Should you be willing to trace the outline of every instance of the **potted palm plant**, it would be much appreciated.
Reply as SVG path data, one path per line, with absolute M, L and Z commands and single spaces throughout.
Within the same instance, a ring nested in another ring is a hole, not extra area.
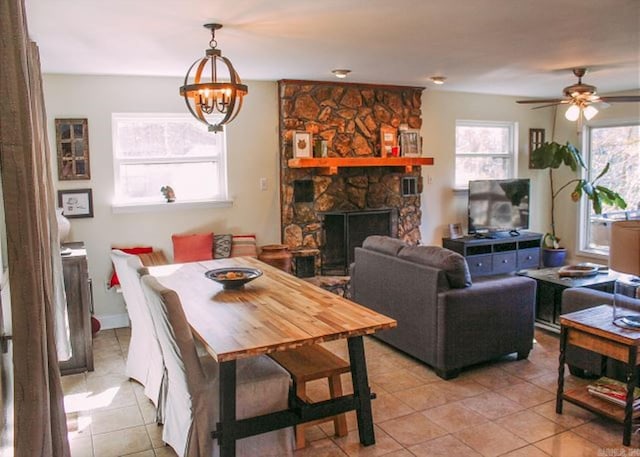
M 586 170 L 587 168 L 580 153 L 577 148 L 568 142 L 564 145 L 554 142 L 546 142 L 531 153 L 531 161 L 535 168 L 549 170 L 550 195 L 551 199 L 550 203 L 551 231 L 545 234 L 542 243 L 543 266 L 559 266 L 563 264 L 566 256 L 566 249 L 560 246 L 560 238 L 556 235 L 555 205 L 556 199 L 563 190 L 574 184 L 571 199 L 577 203 L 584 194 L 591 203 L 593 210 L 596 214 L 601 214 L 603 204 L 610 205 L 622 209 L 626 208 L 626 202 L 618 193 L 597 183 L 609 170 L 609 162 L 604 168 L 592 181 L 581 178 L 573 178 L 558 188 L 554 180 L 554 171 L 563 165 L 570 167 L 573 172 L 577 171 L 579 167 Z

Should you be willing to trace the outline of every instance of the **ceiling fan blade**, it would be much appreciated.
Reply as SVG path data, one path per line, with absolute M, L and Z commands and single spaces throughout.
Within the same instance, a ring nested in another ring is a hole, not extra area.
M 560 101 L 556 103 L 547 104 L 531 108 L 532 110 L 544 108 L 555 106 L 568 103 L 569 102 L 564 101 Z
M 530 104 L 549 103 L 560 103 L 565 101 L 562 99 L 540 99 L 538 100 L 522 100 L 516 101 L 516 103 L 523 104 Z
M 640 102 L 640 96 L 635 96 L 632 95 L 628 96 L 600 96 L 600 100 L 604 101 L 605 102 Z

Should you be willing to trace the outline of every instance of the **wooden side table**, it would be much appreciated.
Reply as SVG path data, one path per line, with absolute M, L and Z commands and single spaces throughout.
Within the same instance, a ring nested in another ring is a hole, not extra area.
M 562 413 L 563 400 L 567 401 L 624 424 L 623 445 L 630 446 L 633 419 L 640 417 L 640 410 L 633 410 L 633 392 L 638 381 L 636 377 L 636 368 L 640 363 L 638 359 L 638 348 L 640 344 L 640 331 L 622 328 L 612 324 L 612 307 L 608 305 L 598 306 L 560 316 L 561 333 L 556 410 L 558 414 Z M 564 379 L 565 353 L 567 344 L 583 348 L 625 363 L 626 367 L 627 395 L 625 409 L 619 406 L 589 394 L 586 387 L 581 387 L 564 393 Z

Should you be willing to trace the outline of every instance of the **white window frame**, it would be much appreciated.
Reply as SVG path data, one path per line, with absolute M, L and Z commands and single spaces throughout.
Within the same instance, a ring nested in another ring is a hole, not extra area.
M 471 157 L 478 158 L 482 157 L 495 158 L 509 158 L 511 167 L 508 167 L 509 175 L 500 179 L 512 179 L 517 177 L 517 166 L 518 128 L 518 123 L 513 121 L 497 121 L 475 120 L 456 120 L 454 135 L 454 156 L 454 165 L 459 157 Z M 457 127 L 492 127 L 507 128 L 509 132 L 508 145 L 509 143 L 509 150 L 507 154 L 501 153 L 458 153 L 457 132 Z M 459 186 L 455 184 L 457 180 L 456 178 L 457 170 L 454 166 L 454 190 L 458 192 L 468 192 L 468 186 Z
M 162 159 L 154 158 L 150 159 L 138 158 L 119 158 L 117 150 L 117 124 L 119 120 L 136 119 L 145 119 L 156 120 L 168 119 L 181 120 L 198 123 L 190 114 L 174 113 L 112 113 L 112 153 L 114 172 L 114 200 L 112 204 L 112 212 L 119 213 L 181 209 L 219 207 L 231 207 L 233 202 L 228 196 L 226 131 L 215 133 L 215 135 L 222 135 L 222 149 L 214 155 Z M 219 195 L 207 199 L 191 200 L 180 200 L 167 204 L 158 193 L 158 199 L 133 201 L 124 199 L 121 193 L 120 182 L 120 164 L 163 164 L 204 162 L 217 162 L 219 172 L 217 177 L 221 191 Z
M 576 226 L 578 230 L 575 249 L 579 256 L 588 257 L 608 263 L 609 255 L 608 249 L 594 249 L 587 246 L 588 241 L 589 223 L 589 212 L 591 207 L 591 203 L 586 197 L 582 197 L 579 204 L 578 219 Z M 610 119 L 591 122 L 583 127 L 581 134 L 581 139 L 583 156 L 587 169 L 582 169 L 581 176 L 584 179 L 590 179 L 591 149 L 591 132 L 593 128 L 610 128 L 639 125 L 638 119 Z

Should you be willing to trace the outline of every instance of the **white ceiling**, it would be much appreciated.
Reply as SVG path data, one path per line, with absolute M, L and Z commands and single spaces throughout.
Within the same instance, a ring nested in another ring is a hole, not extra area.
M 183 76 L 192 62 L 203 55 L 211 36 L 201 25 L 207 22 L 220 22 L 225 27 L 216 34 L 218 46 L 232 62 L 243 80 L 267 80 L 290 79 L 332 80 L 331 69 L 348 67 L 352 72 L 347 81 L 426 86 L 431 89 L 538 97 L 561 97 L 563 87 L 576 82 L 569 68 L 580 66 L 592 68 L 584 81 L 597 86 L 600 94 L 640 88 L 640 1 L 635 0 L 110 0 L 26 0 L 29 33 L 40 47 L 43 71 L 48 73 Z M 447 75 L 447 85 L 435 87 L 427 78 L 433 75 Z

